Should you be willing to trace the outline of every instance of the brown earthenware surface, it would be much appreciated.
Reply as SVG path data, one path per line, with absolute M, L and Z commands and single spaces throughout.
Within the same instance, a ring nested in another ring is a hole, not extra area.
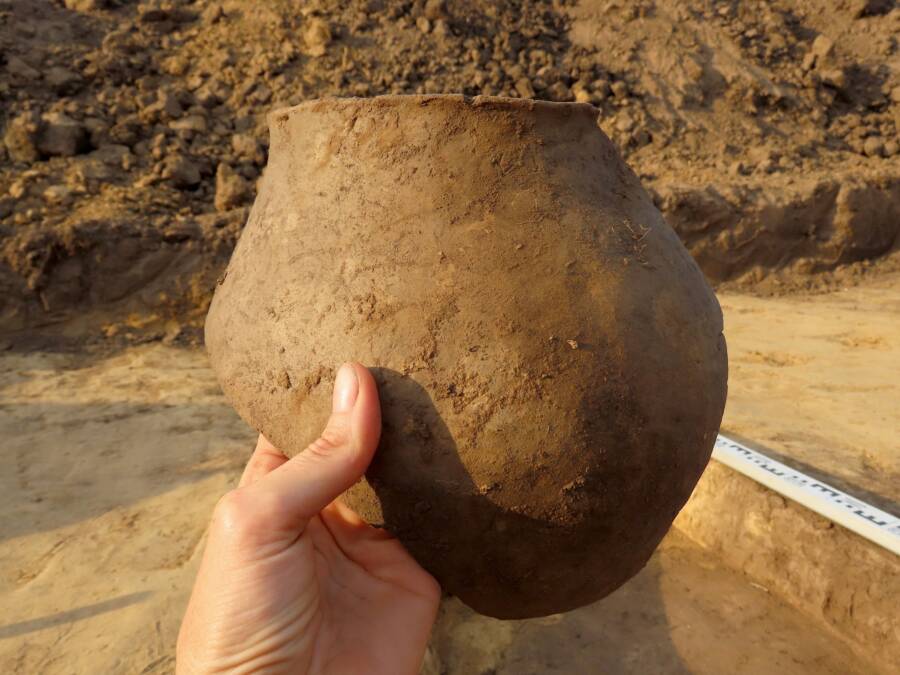
M 270 115 L 271 155 L 256 204 L 210 309 L 205 333 L 210 356 L 224 391 L 241 415 L 289 455 L 302 451 L 320 432 L 329 413 L 333 375 L 340 362 L 356 359 L 373 368 L 382 401 L 384 426 L 380 447 L 366 477 L 344 496 L 368 521 L 389 527 L 448 591 L 482 613 L 507 619 L 549 614 L 587 604 L 616 589 L 643 566 L 689 495 L 710 456 L 726 395 L 727 360 L 719 306 L 699 270 L 601 130 L 593 106 L 462 96 L 392 96 L 369 99 L 333 99 L 309 102 Z

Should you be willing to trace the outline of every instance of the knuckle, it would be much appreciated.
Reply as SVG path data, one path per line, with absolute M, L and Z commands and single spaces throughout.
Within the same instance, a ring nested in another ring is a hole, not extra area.
M 238 488 L 227 493 L 219 500 L 214 511 L 214 520 L 221 530 L 238 539 L 245 539 L 259 532 L 264 528 L 278 508 L 277 499 L 265 492 L 253 493 L 243 488 Z
M 233 531 L 239 529 L 241 523 L 245 516 L 243 506 L 246 501 L 239 490 L 231 490 L 223 495 L 219 500 L 214 508 L 213 517 L 214 522 L 222 528 L 228 531 Z

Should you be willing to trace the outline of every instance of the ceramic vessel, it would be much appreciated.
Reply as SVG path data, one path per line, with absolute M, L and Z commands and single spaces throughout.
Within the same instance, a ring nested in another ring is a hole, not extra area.
M 328 416 L 335 367 L 349 359 L 371 366 L 378 382 L 385 429 L 368 475 L 343 498 L 365 518 L 390 529 L 443 586 L 479 612 L 506 619 L 558 613 L 602 598 L 641 569 L 684 505 L 709 458 L 725 406 L 727 363 L 720 307 L 698 268 L 596 122 L 598 111 L 589 105 L 459 96 L 388 97 L 313 101 L 270 115 L 270 162 L 242 237 L 211 305 L 206 328 L 207 348 L 223 389 L 239 413 L 290 456 L 316 438 Z

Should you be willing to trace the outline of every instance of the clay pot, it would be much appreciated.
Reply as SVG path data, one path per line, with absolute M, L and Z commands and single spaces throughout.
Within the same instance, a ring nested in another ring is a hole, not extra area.
M 589 105 L 461 96 L 390 97 L 314 101 L 270 115 L 270 161 L 251 215 L 209 312 L 205 339 L 222 388 L 241 416 L 289 455 L 299 452 L 320 432 L 328 415 L 335 367 L 356 359 L 374 369 L 385 420 L 382 441 L 366 477 L 343 497 L 363 518 L 389 528 L 444 587 L 479 612 L 506 619 L 558 613 L 595 601 L 617 588 L 642 568 L 690 494 L 709 458 L 725 403 L 727 367 L 720 309 L 698 268 L 596 123 L 597 110 Z

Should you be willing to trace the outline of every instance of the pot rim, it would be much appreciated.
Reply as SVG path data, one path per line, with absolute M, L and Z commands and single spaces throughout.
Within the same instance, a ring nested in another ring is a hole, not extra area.
M 469 96 L 461 94 L 426 94 L 398 95 L 392 94 L 369 97 L 323 97 L 302 102 L 298 105 L 274 109 L 268 115 L 268 122 L 285 122 L 293 113 L 306 112 L 328 112 L 343 108 L 367 108 L 371 110 L 383 108 L 412 107 L 424 107 L 435 104 L 439 105 L 489 110 L 507 110 L 511 112 L 543 112 L 568 117 L 574 113 L 589 116 L 596 119 L 601 111 L 590 103 L 570 102 L 559 102 L 498 96 Z

